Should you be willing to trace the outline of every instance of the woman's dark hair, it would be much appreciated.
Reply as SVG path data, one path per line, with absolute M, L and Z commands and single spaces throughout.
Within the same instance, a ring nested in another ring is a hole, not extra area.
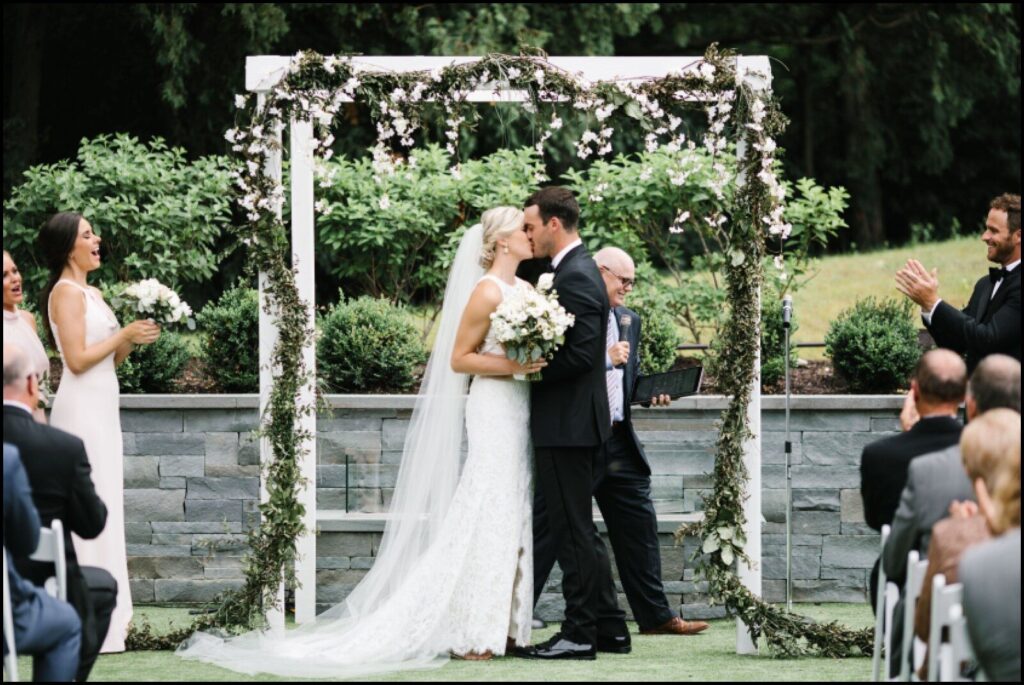
M 46 334 L 54 350 L 58 348 L 50 324 L 48 303 L 50 294 L 61 276 L 77 240 L 80 222 L 84 218 L 82 214 L 75 212 L 61 212 L 52 216 L 41 228 L 37 238 L 37 243 L 44 264 L 49 272 L 49 277 L 40 297 L 40 311 L 42 315 Z
M 553 186 L 536 191 L 526 200 L 524 207 L 537 206 L 543 222 L 547 223 L 553 217 L 559 218 L 566 231 L 573 232 L 577 230 L 580 209 L 574 194 L 568 188 Z

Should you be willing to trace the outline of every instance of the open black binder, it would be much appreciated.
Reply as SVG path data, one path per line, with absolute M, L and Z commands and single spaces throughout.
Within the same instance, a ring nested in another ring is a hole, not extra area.
M 667 394 L 673 399 L 699 393 L 703 375 L 703 367 L 699 366 L 640 377 L 634 389 L 630 403 L 635 404 L 647 403 L 654 397 Z

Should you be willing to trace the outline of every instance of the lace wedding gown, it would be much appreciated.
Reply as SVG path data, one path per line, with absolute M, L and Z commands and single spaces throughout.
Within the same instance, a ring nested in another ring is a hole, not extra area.
M 178 654 L 246 673 L 269 673 L 289 677 L 356 677 L 373 673 L 443 665 L 449 653 L 460 655 L 488 651 L 502 656 L 509 636 L 521 645 L 529 644 L 532 616 L 531 444 L 529 434 L 529 384 L 509 378 L 474 377 L 464 411 L 469 451 L 451 501 L 436 537 L 408 573 L 397 573 L 396 587 L 387 591 L 383 603 L 364 614 L 357 606 L 332 617 L 340 605 L 310 624 L 276 637 L 270 632 L 254 632 L 226 640 L 200 632 Z M 480 352 L 504 354 L 489 330 Z M 515 287 L 493 277 L 485 276 L 497 283 L 506 297 Z M 373 585 L 369 576 L 362 583 Z
M 97 494 L 107 507 L 107 522 L 98 538 L 87 540 L 72 536 L 79 565 L 103 568 L 112 574 L 118 585 L 117 597 L 108 632 L 101 649 L 102 653 L 121 652 L 125 651 L 125 640 L 133 611 L 128 572 L 124 519 L 123 446 L 119 408 L 119 385 L 116 373 L 113 353 L 82 374 L 74 374 L 66 363 L 57 327 L 51 316 L 51 325 L 64 366 L 60 384 L 53 401 L 50 419 L 51 425 L 79 437 L 84 442 Z M 115 334 L 120 327 L 115 315 L 96 292 L 71 281 L 62 279 L 55 287 L 71 287 L 81 291 L 85 300 L 85 343 L 87 347 L 99 343 Z

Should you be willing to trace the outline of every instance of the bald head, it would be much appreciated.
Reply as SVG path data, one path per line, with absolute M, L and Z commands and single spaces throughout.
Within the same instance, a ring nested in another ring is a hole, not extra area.
M 912 385 L 915 391 L 919 414 L 924 415 L 942 412 L 956 413 L 957 408 L 965 397 L 967 375 L 965 363 L 960 356 L 947 349 L 936 349 L 923 354 L 915 370 Z
M 1020 414 L 1021 387 L 1020 362 L 1006 355 L 994 354 L 984 358 L 975 369 L 968 382 L 967 397 L 968 418 L 972 419 L 977 415 L 999 408 L 1011 409 Z
M 635 266 L 631 257 L 624 251 L 615 247 L 607 247 L 600 250 L 594 255 L 594 259 L 600 270 L 606 287 L 610 306 L 614 308 L 624 304 L 627 291 L 631 290 L 635 276 Z
M 33 374 L 30 358 L 21 348 L 13 344 L 5 343 L 3 347 L 3 367 L 4 399 L 19 399 L 14 395 L 20 395 L 26 391 L 28 377 Z

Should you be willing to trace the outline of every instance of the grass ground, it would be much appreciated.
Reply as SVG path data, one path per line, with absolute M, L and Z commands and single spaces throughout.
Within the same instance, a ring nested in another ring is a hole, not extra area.
M 865 657 L 841 660 L 810 658 L 778 660 L 765 656 L 740 656 L 735 654 L 735 621 L 718 620 L 702 635 L 690 637 L 663 636 L 643 637 L 636 635 L 634 624 L 633 651 L 628 655 L 600 655 L 597 661 L 548 663 L 506 657 L 487 662 L 450 662 L 438 669 L 391 674 L 370 679 L 382 681 L 671 681 L 867 681 L 870 676 L 870 659 Z M 132 652 L 124 654 L 101 656 L 91 675 L 91 681 L 275 681 L 269 676 L 250 677 L 205 664 L 183 661 L 170 652 Z M 867 605 L 825 604 L 797 606 L 798 611 L 819 620 L 836 620 L 848 626 L 860 628 L 872 625 L 871 611 Z M 158 632 L 172 623 L 178 626 L 187 624 L 189 618 L 184 608 L 136 607 L 136 620 L 146 617 Z M 30 680 L 30 659 L 19 659 L 22 680 Z M 554 632 L 554 626 L 534 633 L 534 642 L 542 640 Z

